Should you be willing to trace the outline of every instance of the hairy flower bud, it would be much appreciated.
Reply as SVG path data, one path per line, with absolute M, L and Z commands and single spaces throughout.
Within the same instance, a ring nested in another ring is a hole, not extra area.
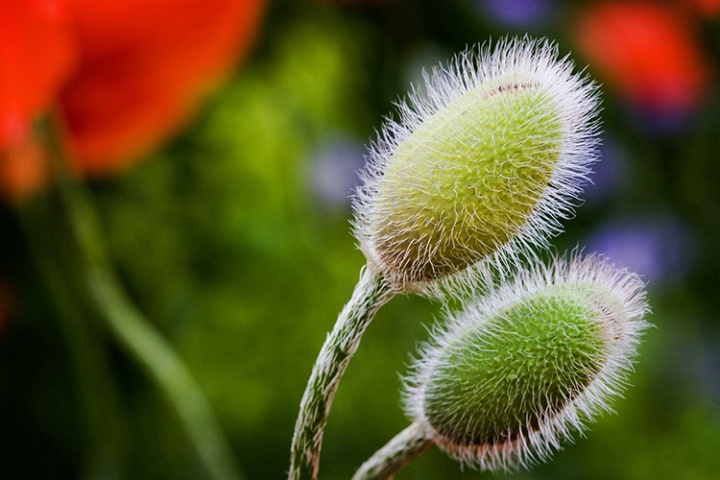
M 381 271 L 389 283 L 400 291 L 421 290 L 438 280 L 455 275 L 493 254 L 511 253 L 527 245 L 546 244 L 547 237 L 560 230 L 559 219 L 569 216 L 572 201 L 595 158 L 597 100 L 594 86 L 573 73 L 570 61 L 557 59 L 557 49 L 548 43 L 526 40 L 501 41 L 492 54 L 487 48 L 463 53 L 449 67 L 432 70 L 422 91 L 414 90 L 407 102 L 400 105 L 400 122 L 388 121 L 370 153 L 363 186 L 358 190 L 355 206 L 355 231 L 371 268 Z
M 600 411 L 609 409 L 608 401 L 622 389 L 624 377 L 631 367 L 641 331 L 647 326 L 643 318 L 647 310 L 643 285 L 636 276 L 616 269 L 606 262 L 591 258 L 560 261 L 550 268 L 537 265 L 514 282 L 497 289 L 481 302 L 472 304 L 450 319 L 448 328 L 436 333 L 431 345 L 426 346 L 408 381 L 406 404 L 408 412 L 438 446 L 460 461 L 488 470 L 512 470 L 547 458 L 572 431 L 581 429 L 584 422 Z

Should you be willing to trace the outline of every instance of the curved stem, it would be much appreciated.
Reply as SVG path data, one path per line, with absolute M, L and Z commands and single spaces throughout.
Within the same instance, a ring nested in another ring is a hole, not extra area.
M 83 186 L 69 177 L 66 171 L 67 160 L 60 139 L 55 130 L 59 125 L 47 124 L 48 142 L 60 197 L 61 212 L 67 219 L 77 251 L 80 271 L 95 307 L 116 340 L 141 367 L 163 393 L 174 410 L 210 477 L 215 480 L 229 480 L 242 478 L 233 461 L 231 451 L 214 417 L 209 401 L 183 361 L 173 348 L 142 315 L 127 295 L 116 276 L 106 252 L 95 212 Z
M 353 480 L 383 480 L 390 479 L 398 472 L 430 448 L 433 444 L 432 440 L 427 437 L 424 429 L 418 423 L 413 423 L 397 435 L 363 464 L 353 476 Z
M 302 399 L 293 437 L 291 451 L 290 480 L 313 480 L 317 479 L 323 433 L 331 405 L 340 380 L 365 331 L 374 317 L 377 310 L 393 296 L 389 286 L 379 274 L 365 267 L 350 300 L 341 312 L 334 328 L 327 338 L 318 356 Z
M 236 479 L 240 477 L 232 462 L 232 455 L 214 418 L 210 404 L 201 389 L 184 363 L 171 346 L 142 316 L 115 281 L 111 273 L 98 268 L 87 272 L 89 288 L 96 300 L 97 305 L 102 305 L 103 315 L 114 336 L 155 382 L 161 389 L 174 409 L 212 479 Z

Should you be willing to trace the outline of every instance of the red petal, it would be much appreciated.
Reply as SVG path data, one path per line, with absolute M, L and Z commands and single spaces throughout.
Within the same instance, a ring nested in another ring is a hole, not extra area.
M 96 0 L 71 0 L 77 21 L 75 27 L 80 50 L 80 66 L 61 93 L 61 103 L 71 136 L 71 142 L 80 170 L 92 174 L 112 173 L 129 165 L 177 130 L 194 110 L 200 97 L 245 53 L 257 29 L 263 0 L 127 0 L 111 2 L 100 2 Z
M 44 149 L 29 136 L 21 142 L 17 142 L 11 147 L 7 148 L 0 152 L 0 196 L 3 200 L 11 202 L 19 202 L 44 186 L 47 182 L 48 169 Z
M 663 111 L 682 111 L 697 106 L 705 96 L 709 77 L 708 61 L 703 54 L 693 25 L 670 6 L 646 2 L 609 2 L 595 5 L 584 11 L 576 24 L 574 37 L 581 52 L 588 57 L 591 67 L 599 72 L 603 80 L 618 90 L 625 97 L 639 105 Z
M 59 0 L 2 0 L 0 4 L 0 85 L 0 150 L 16 143 L 25 141 L 30 133 L 33 121 L 51 106 L 61 84 L 68 74 L 74 58 L 74 49 L 68 32 L 66 2 Z
M 694 3 L 698 11 L 707 17 L 710 18 L 717 16 L 720 12 L 720 0 L 694 0 L 689 3 Z

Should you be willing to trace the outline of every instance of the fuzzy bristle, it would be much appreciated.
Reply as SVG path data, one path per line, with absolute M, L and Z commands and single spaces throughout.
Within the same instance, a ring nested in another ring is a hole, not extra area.
M 597 109 L 598 101 L 594 84 L 573 73 L 571 62 L 558 58 L 557 48 L 547 42 L 514 39 L 500 42 L 491 53 L 489 46 L 461 53 L 449 66 L 437 68 L 425 77 L 425 87 L 414 90 L 400 107 L 400 121 L 388 120 L 370 151 L 362 185 L 356 193 L 354 230 L 370 267 L 383 273 L 396 290 L 432 293 L 440 280 L 474 276 L 472 266 L 493 255 L 510 257 L 533 246 L 546 246 L 548 237 L 560 230 L 559 221 L 571 214 L 572 204 L 589 172 L 589 165 L 596 159 Z
M 621 392 L 635 355 L 640 335 L 647 325 L 643 318 L 648 310 L 642 282 L 635 276 L 595 257 L 572 256 L 570 260 L 557 260 L 550 268 L 537 263 L 516 279 L 492 290 L 488 295 L 469 304 L 459 313 L 451 315 L 447 326 L 434 334 L 433 340 L 425 346 L 406 382 L 406 407 L 409 415 L 426 429 L 434 442 L 454 458 L 485 470 L 514 470 L 546 459 L 598 412 L 609 409 L 609 401 Z

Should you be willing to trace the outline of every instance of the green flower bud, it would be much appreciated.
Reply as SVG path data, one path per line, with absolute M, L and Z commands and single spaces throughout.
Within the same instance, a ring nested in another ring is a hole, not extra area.
M 401 122 L 388 121 L 370 153 L 364 186 L 359 189 L 355 205 L 355 231 L 371 268 L 381 271 L 397 291 L 421 290 L 441 279 L 456 275 L 491 255 L 516 252 L 519 247 L 546 243 L 548 237 L 560 229 L 559 220 L 568 216 L 590 164 L 595 158 L 597 100 L 594 87 L 573 73 L 570 62 L 557 59 L 557 50 L 549 44 L 526 40 L 501 42 L 494 51 L 465 52 L 447 68 L 436 69 L 428 77 L 422 94 L 416 89 L 401 109 Z
M 642 318 L 647 311 L 643 286 L 637 277 L 594 258 L 576 259 L 567 262 L 560 261 L 550 268 L 536 266 L 513 283 L 494 291 L 480 303 L 471 304 L 452 318 L 444 331 L 435 334 L 434 342 L 426 347 L 407 382 L 406 403 L 409 414 L 426 429 L 431 439 L 441 448 L 457 459 L 486 470 L 511 470 L 547 458 L 573 430 L 577 430 L 597 412 L 609 409 L 608 400 L 622 389 L 624 375 L 630 370 L 640 333 L 647 326 Z

